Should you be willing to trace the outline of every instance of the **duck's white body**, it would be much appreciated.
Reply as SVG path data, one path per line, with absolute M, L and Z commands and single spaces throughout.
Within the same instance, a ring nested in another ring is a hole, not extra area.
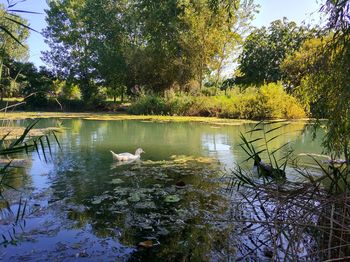
M 127 153 L 129 152 L 121 153 L 117 154 L 112 151 L 110 151 L 112 154 L 114 160 L 121 161 L 131 161 L 135 160 L 140 159 L 141 153 L 144 153 L 143 149 L 139 148 L 138 148 L 135 153 L 136 154 Z

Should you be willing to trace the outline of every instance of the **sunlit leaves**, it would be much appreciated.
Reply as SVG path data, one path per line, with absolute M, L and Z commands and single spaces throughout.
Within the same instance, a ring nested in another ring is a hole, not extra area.
M 45 60 L 52 64 L 57 74 L 75 81 L 82 87 L 83 98 L 87 99 L 96 95 L 97 90 L 96 86 L 104 86 L 110 95 L 115 97 L 123 92 L 125 85 L 129 90 L 136 85 L 141 86 L 156 92 L 161 92 L 177 84 L 182 88 L 192 80 L 202 83 L 203 79 L 211 72 L 216 72 L 219 80 L 220 73 L 227 59 L 232 54 L 233 48 L 240 42 L 240 29 L 244 27 L 254 8 L 252 1 L 204 1 L 170 0 L 159 2 L 148 0 L 120 1 L 55 1 L 49 2 L 48 19 L 48 26 L 45 32 L 51 50 L 45 53 Z
M 297 26 L 294 22 L 290 22 L 286 19 L 273 21 L 269 28 L 256 29 L 248 36 L 243 45 L 243 51 L 239 59 L 240 61 L 239 69 L 243 76 L 238 78 L 240 83 L 248 85 L 261 85 L 264 83 L 276 82 L 284 79 L 283 73 L 281 71 L 280 66 L 286 56 L 294 51 L 298 50 L 302 43 L 308 38 L 312 36 L 314 32 L 303 26 Z

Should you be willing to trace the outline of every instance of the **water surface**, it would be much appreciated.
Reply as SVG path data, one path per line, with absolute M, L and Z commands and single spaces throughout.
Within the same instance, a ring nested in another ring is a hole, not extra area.
M 134 121 L 95 121 L 79 119 L 46 119 L 39 122 L 39 128 L 60 125 L 65 128 L 58 136 L 62 150 L 55 144 L 51 144 L 52 156 L 47 162 L 35 152 L 30 155 L 27 168 L 16 171 L 14 176 L 7 181 L 20 191 L 7 190 L 6 194 L 14 214 L 2 209 L 0 231 L 7 243 L 0 248 L 0 260 L 14 260 L 43 261 L 52 260 L 73 261 L 80 258 L 93 261 L 113 261 L 118 260 L 141 261 L 222 260 L 234 260 L 237 241 L 237 231 L 234 223 L 228 223 L 239 210 L 232 203 L 232 198 L 225 191 L 230 170 L 247 158 L 246 154 L 240 147 L 240 133 L 251 129 L 253 125 L 220 126 L 198 123 L 185 123 Z M 287 149 L 294 148 L 296 153 L 321 153 L 319 140 L 313 141 L 311 131 L 301 132 L 305 123 L 295 122 L 279 130 L 284 134 L 271 142 L 271 148 L 277 148 L 287 142 L 291 142 Z M 113 161 L 109 151 L 120 152 L 133 152 L 140 146 L 145 152 L 141 161 L 126 165 L 119 165 Z M 27 202 L 24 218 L 19 225 L 11 225 L 19 206 L 19 199 Z M 297 174 L 290 172 L 287 179 L 296 179 Z M 244 162 L 243 166 L 248 169 L 253 164 Z M 23 121 L 15 124 L 24 125 L 29 122 Z

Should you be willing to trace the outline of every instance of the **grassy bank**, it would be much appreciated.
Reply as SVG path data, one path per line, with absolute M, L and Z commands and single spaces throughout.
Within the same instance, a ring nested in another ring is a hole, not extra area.
M 239 125 L 245 123 L 253 123 L 257 122 L 252 120 L 232 119 L 225 119 L 214 117 L 200 117 L 178 116 L 170 116 L 148 115 L 133 115 L 117 113 L 74 113 L 52 112 L 13 112 L 7 113 L 0 114 L 0 119 L 15 120 L 25 119 L 48 118 L 55 118 L 70 119 L 77 118 L 89 120 L 134 120 L 146 121 L 165 122 L 199 122 L 218 125 Z M 309 120 L 305 118 L 304 121 Z

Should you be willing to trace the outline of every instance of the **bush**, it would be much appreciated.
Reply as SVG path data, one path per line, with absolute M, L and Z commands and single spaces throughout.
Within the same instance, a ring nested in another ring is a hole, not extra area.
M 282 84 L 276 83 L 271 83 L 263 86 L 259 89 L 253 87 L 247 88 L 244 92 L 231 95 L 231 100 L 234 105 L 229 106 L 227 110 L 224 108 L 223 112 L 230 117 L 234 116 L 235 117 L 245 119 L 269 119 L 284 118 L 291 119 L 304 118 L 306 115 L 302 107 L 295 98 L 285 92 Z
M 170 98 L 169 99 L 167 105 L 169 109 L 169 114 L 172 115 L 188 115 L 188 113 L 190 109 L 193 105 L 193 97 L 189 96 L 174 96 Z M 165 103 L 167 102 L 165 101 L 164 101 Z
M 129 109 L 129 112 L 133 114 L 140 114 L 159 115 L 165 115 L 169 114 L 170 110 L 166 104 L 165 99 L 161 97 L 153 95 L 149 95 L 151 96 L 143 96 L 138 99 Z
M 262 101 L 261 106 L 262 106 L 261 110 L 263 113 L 263 117 L 258 118 L 302 118 L 306 116 L 306 115 L 300 103 L 293 97 L 285 92 L 282 84 L 278 83 L 272 83 L 267 85 L 262 86 L 259 91 L 260 95 L 260 100 Z
M 166 97 L 154 96 L 143 96 L 132 105 L 129 112 L 135 114 L 179 115 L 196 116 L 207 116 L 229 118 L 254 119 L 265 119 L 284 118 L 293 119 L 302 118 L 306 116 L 304 111 L 297 99 L 286 93 L 281 83 L 272 83 L 263 86 L 259 89 L 251 86 L 242 92 L 235 90 L 231 90 L 227 95 L 205 96 L 190 96 L 181 94 L 169 93 Z
M 209 87 L 205 87 L 201 90 L 201 94 L 202 94 L 206 96 L 214 96 L 218 94 L 219 89 L 217 87 L 213 86 Z

